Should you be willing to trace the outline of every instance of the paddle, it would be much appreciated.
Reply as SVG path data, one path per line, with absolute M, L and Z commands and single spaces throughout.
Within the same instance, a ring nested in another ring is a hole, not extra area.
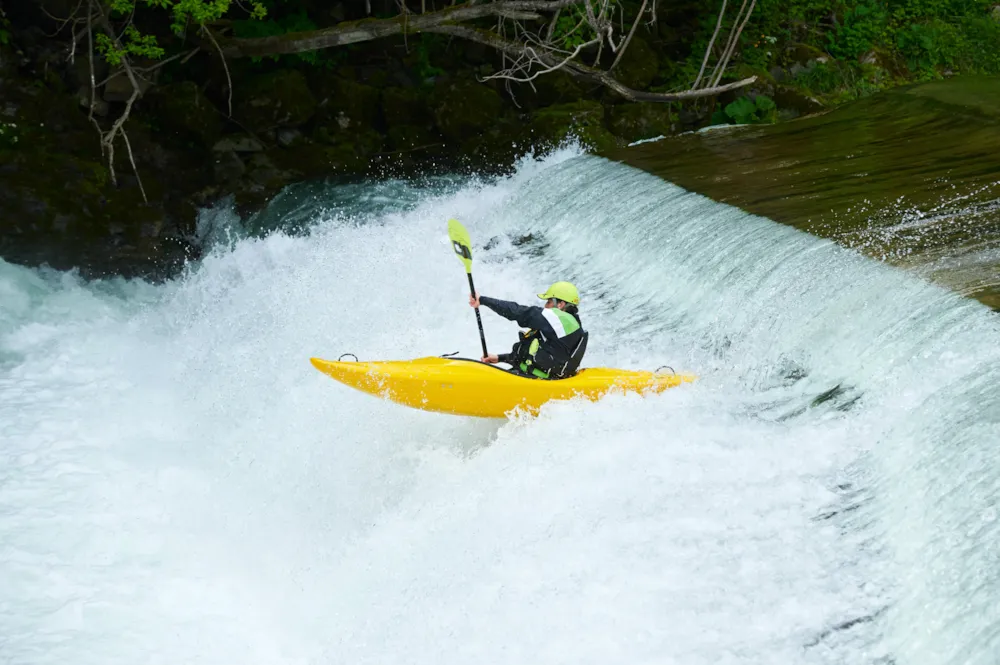
M 471 295 L 475 297 L 475 291 L 472 273 L 472 261 L 471 240 L 468 232 L 460 222 L 454 219 L 449 219 L 448 224 L 449 236 L 454 250 L 464 264 L 468 278 Z M 478 306 L 475 310 L 482 346 L 483 358 L 488 355 L 484 331 Z

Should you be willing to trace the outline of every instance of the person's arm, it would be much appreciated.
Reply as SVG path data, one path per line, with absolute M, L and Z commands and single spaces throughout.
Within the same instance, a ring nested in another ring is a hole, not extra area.
M 499 315 L 509 320 L 517 322 L 521 327 L 535 329 L 549 329 L 550 326 L 542 314 L 543 308 L 536 306 L 524 306 L 516 303 L 483 296 L 479 296 L 479 303 L 487 307 Z

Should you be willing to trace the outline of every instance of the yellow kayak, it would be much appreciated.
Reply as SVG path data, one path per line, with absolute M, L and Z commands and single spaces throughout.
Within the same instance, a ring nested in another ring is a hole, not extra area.
M 595 401 L 610 391 L 659 392 L 696 379 L 693 375 L 670 374 L 602 368 L 588 368 L 567 379 L 555 380 L 533 379 L 512 374 L 501 368 L 474 360 L 433 356 L 403 361 L 343 362 L 311 358 L 311 362 L 319 371 L 352 388 L 414 408 L 458 415 L 501 418 L 518 409 L 535 415 L 543 404 L 551 400 L 563 400 L 581 396 Z

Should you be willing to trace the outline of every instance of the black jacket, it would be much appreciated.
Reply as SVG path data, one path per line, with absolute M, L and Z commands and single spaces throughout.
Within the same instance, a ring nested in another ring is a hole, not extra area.
M 560 338 L 543 313 L 544 309 L 539 306 L 525 306 L 512 302 L 481 296 L 480 303 L 506 319 L 514 321 L 520 326 L 541 333 L 541 339 L 538 358 L 542 369 L 548 371 L 556 366 L 563 367 L 569 361 L 569 375 L 575 372 L 585 350 L 586 344 L 579 345 L 580 339 L 585 336 L 578 313 L 571 314 L 581 326 L 580 330 L 564 337 Z M 528 344 L 522 344 L 523 339 L 517 342 L 509 354 L 498 354 L 499 361 L 516 366 L 526 358 Z M 575 350 L 577 356 L 570 362 Z

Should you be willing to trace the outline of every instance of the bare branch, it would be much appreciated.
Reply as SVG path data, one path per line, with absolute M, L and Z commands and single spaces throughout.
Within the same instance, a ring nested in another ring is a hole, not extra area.
M 175 60 L 182 59 L 181 64 L 185 64 L 189 58 L 202 49 L 199 47 L 195 47 L 189 51 L 176 54 L 153 65 L 146 67 L 138 67 L 132 66 L 133 73 L 142 74 L 148 74 L 157 70 Z M 96 83 L 96 87 L 101 87 L 117 76 L 119 72 L 115 71 L 100 82 Z M 143 76 L 145 80 L 149 79 Z
M 500 14 L 502 17 L 513 20 L 524 20 L 528 21 L 535 20 L 540 20 L 544 17 L 538 13 L 530 12 L 506 11 Z
M 727 4 L 727 0 L 723 0 L 721 8 L 718 17 L 716 28 L 706 48 L 702 65 L 695 81 L 691 87 L 695 90 L 700 83 L 709 59 L 712 48 L 721 28 L 725 11 Z
M 734 33 L 733 37 L 730 41 L 730 46 L 719 63 L 716 74 L 713 79 L 711 85 L 717 87 L 725 71 L 725 69 L 734 52 L 740 36 L 748 21 L 756 4 L 756 0 L 752 0 L 749 8 L 738 28 L 734 29 Z
M 87 28 L 88 46 L 89 69 L 90 89 L 90 98 L 88 119 L 96 124 L 93 114 L 96 103 L 96 90 L 94 60 L 93 35 L 92 29 L 93 7 L 94 0 L 88 0 Z M 98 126 L 99 133 L 101 133 L 100 127 Z
M 630 101 L 641 102 L 664 102 L 684 100 L 710 96 L 749 85 L 757 80 L 756 76 L 722 86 L 669 93 L 653 93 L 633 90 L 615 79 L 606 72 L 571 61 L 565 62 L 548 52 L 537 52 L 533 55 L 545 66 L 554 67 L 562 62 L 562 69 L 579 78 L 604 85 Z M 526 48 L 523 44 L 507 40 L 487 31 L 456 25 L 439 25 L 425 31 L 434 33 L 450 35 L 483 44 L 514 57 L 524 57 Z
M 134 172 L 144 201 L 148 203 L 142 181 L 135 163 L 127 133 L 124 129 L 124 124 L 128 119 L 134 103 L 141 93 L 141 88 L 127 56 L 123 54 L 121 61 L 124 70 L 132 86 L 132 93 L 127 101 L 123 112 L 112 125 L 110 130 L 102 134 L 102 146 L 107 148 L 110 175 L 113 184 L 117 185 L 117 179 L 114 167 L 114 141 L 119 133 L 123 136 Z M 99 21 L 106 34 L 113 40 L 115 47 L 119 50 L 123 50 L 121 42 L 115 34 L 114 28 L 102 7 L 98 3 L 97 8 Z M 94 4 L 93 0 L 90 0 L 90 5 Z
M 643 0 L 643 2 L 630 30 L 630 31 L 618 50 L 617 56 L 609 69 L 609 73 L 613 72 L 621 60 L 635 32 L 647 5 L 648 0 Z
M 145 190 L 138 172 L 127 133 L 122 130 L 122 136 L 125 142 L 131 165 L 136 176 L 138 185 L 144 201 L 148 203 L 148 199 Z
M 580 45 L 564 59 L 556 62 L 552 65 L 540 70 L 536 71 L 533 75 L 525 77 L 517 77 L 507 72 L 500 72 L 483 78 L 482 80 L 505 79 L 521 83 L 526 83 L 532 81 L 540 76 L 562 68 L 572 61 L 582 50 L 598 43 L 599 39 L 595 39 Z M 525 65 L 517 67 L 527 70 L 531 64 L 544 64 L 545 60 L 543 56 L 530 47 L 525 47 L 525 51 L 520 61 L 525 62 Z
M 83 22 L 84 19 L 80 19 L 77 15 L 82 4 L 83 0 L 79 0 L 76 6 L 67 18 L 61 19 L 55 16 L 48 11 L 43 4 L 39 4 L 38 6 L 47 17 L 59 24 L 59 25 L 55 32 L 45 35 L 50 38 L 57 36 L 64 28 L 68 24 L 73 22 L 74 28 L 77 23 Z
M 551 11 L 579 4 L 581 0 L 501 0 L 480 5 L 468 3 L 418 15 L 405 14 L 391 19 L 367 19 L 349 22 L 342 22 L 329 28 L 260 38 L 244 39 L 227 39 L 222 42 L 222 51 L 227 58 L 301 53 L 377 39 L 395 35 L 418 33 L 447 22 L 460 22 L 501 15 L 505 13 Z
M 232 116 L 232 101 L 233 85 L 227 62 L 222 50 L 213 34 L 203 23 L 200 28 L 204 34 L 206 34 L 219 53 L 227 77 L 228 93 L 228 112 L 229 116 Z
M 725 45 L 718 61 L 713 69 L 711 74 L 706 82 L 706 86 L 710 86 L 722 69 L 720 65 L 733 44 L 736 32 L 735 27 L 739 22 L 745 8 L 747 4 L 747 0 L 743 0 L 739 10 L 734 21 L 734 28 L 731 29 Z
M 562 9 L 557 9 L 554 13 L 549 24 L 548 30 L 545 39 L 547 41 L 551 41 L 553 37 L 554 31 Z

